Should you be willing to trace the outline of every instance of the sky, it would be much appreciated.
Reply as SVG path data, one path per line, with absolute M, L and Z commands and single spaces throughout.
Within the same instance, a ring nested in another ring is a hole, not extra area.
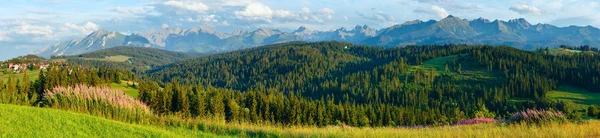
M 79 39 L 96 30 L 101 29 L 120 32 L 125 34 L 138 33 L 166 28 L 190 28 L 203 25 L 208 25 L 221 32 L 229 33 L 237 29 L 250 30 L 261 28 L 271 28 L 286 31 L 292 31 L 303 25 L 312 30 L 327 30 L 336 29 L 341 27 L 352 28 L 357 25 L 366 25 L 379 29 L 414 20 L 439 20 L 449 15 L 471 20 L 481 17 L 492 20 L 507 20 L 519 18 L 526 18 L 531 24 L 544 23 L 560 26 L 568 26 L 572 25 L 600 27 L 600 0 L 594 0 L 379 0 L 375 1 L 371 0 L 17 0 L 0 0 L 0 61 L 29 53 L 45 46 L 74 39 Z

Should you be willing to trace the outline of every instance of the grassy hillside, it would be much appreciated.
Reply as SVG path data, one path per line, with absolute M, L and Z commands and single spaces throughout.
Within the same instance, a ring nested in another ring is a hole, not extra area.
M 494 124 L 487 124 L 460 126 L 451 126 L 424 128 L 394 128 L 390 127 L 376 128 L 344 127 L 337 126 L 323 127 L 279 127 L 260 125 L 228 124 L 208 123 L 197 127 L 219 126 L 220 130 L 213 130 L 212 133 L 216 133 L 220 135 L 225 135 L 245 137 L 260 136 L 281 137 L 596 137 L 600 136 L 600 122 L 596 121 L 592 121 L 581 124 L 554 124 L 543 126 L 516 125 L 506 126 Z M 223 137 L 218 135 L 182 128 L 145 126 L 129 124 L 86 115 L 51 109 L 0 104 L 0 133 L 0 137 L 113 137 Z
M 216 135 L 182 129 L 169 128 L 163 129 L 156 127 L 128 124 L 82 114 L 73 113 L 52 109 L 7 105 L 0 104 L 0 128 L 0 137 L 216 137 Z
M 149 48 L 139 47 L 115 47 L 75 56 L 54 57 L 50 60 L 55 61 L 65 61 L 71 64 L 78 65 L 88 66 L 93 67 L 102 67 L 122 69 L 143 71 L 151 68 L 168 64 L 188 59 L 194 58 L 200 56 L 197 54 L 192 54 L 162 50 Z
M 548 93 L 548 95 L 551 99 L 558 100 L 570 101 L 574 103 L 575 108 L 580 109 L 584 109 L 593 104 L 598 105 L 600 105 L 600 93 L 594 93 L 583 89 L 568 85 L 562 85 L 564 86 L 560 86 L 557 90 L 554 90 Z
M 576 55 L 585 53 L 586 54 L 593 54 L 597 52 L 587 51 L 575 50 L 563 48 L 550 48 L 546 51 L 544 50 L 540 51 L 545 54 L 554 55 Z
M 396 128 L 392 127 L 376 128 L 342 127 L 338 126 L 324 127 L 303 127 L 283 128 L 267 126 L 228 125 L 231 128 L 244 128 L 248 130 L 265 132 L 273 137 L 368 137 L 381 138 L 404 137 L 455 137 L 459 138 L 468 137 L 512 137 L 535 138 L 558 137 L 600 137 L 600 122 L 596 121 L 591 121 L 579 124 L 574 123 L 558 124 L 551 124 L 543 126 L 519 125 L 482 124 L 461 126 L 447 126 L 437 127 L 415 128 Z
M 6 71 L 6 75 L 4 72 L 0 71 L 0 80 L 4 80 L 2 81 L 6 82 L 10 76 L 11 77 L 14 79 L 18 79 L 21 80 L 23 77 L 24 73 L 14 73 L 10 71 Z M 35 81 L 39 75 L 39 70 L 35 70 L 31 71 L 30 70 L 26 70 L 28 76 L 30 81 Z
M 132 58 L 127 56 L 121 55 L 117 55 L 115 56 L 106 56 L 103 58 L 82 58 L 80 59 L 87 60 L 91 60 L 104 61 L 121 62 L 127 62 Z
M 122 91 L 126 93 L 131 96 L 136 97 L 138 96 L 139 92 L 136 88 L 132 87 L 129 82 L 127 82 L 123 81 L 123 82 L 119 84 L 115 83 L 112 83 L 108 86 L 110 86 L 110 88 Z

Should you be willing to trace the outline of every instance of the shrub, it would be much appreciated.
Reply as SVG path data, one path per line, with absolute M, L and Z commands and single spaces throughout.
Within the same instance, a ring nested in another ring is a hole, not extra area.
M 562 122 L 566 121 L 566 117 L 565 116 L 562 112 L 558 111 L 548 110 L 535 110 L 529 109 L 527 110 L 515 113 L 507 121 L 512 124 L 518 123 L 535 124 L 542 124 L 556 122 Z
M 600 107 L 599 107 L 596 105 L 593 105 L 589 106 L 587 111 L 587 115 L 591 117 L 595 117 L 600 118 Z
M 491 118 L 476 118 L 472 119 L 469 119 L 460 121 L 452 125 L 470 125 L 474 124 L 489 123 L 495 123 L 499 122 L 498 120 Z
M 148 106 L 132 97 L 127 95 L 123 92 L 106 88 L 89 87 L 82 85 L 78 85 L 74 87 L 57 87 L 51 90 L 47 90 L 42 99 L 42 106 L 68 110 L 73 111 L 87 113 L 112 119 L 129 122 L 143 122 L 148 117 L 152 115 Z

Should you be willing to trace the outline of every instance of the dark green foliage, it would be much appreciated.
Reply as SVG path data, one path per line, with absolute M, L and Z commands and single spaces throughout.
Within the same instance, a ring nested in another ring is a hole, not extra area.
M 46 70 L 40 70 L 38 79 L 33 82 L 29 80 L 29 76 L 26 71 L 21 80 L 9 77 L 7 82 L 0 82 L 0 103 L 5 103 L 21 105 L 36 105 L 40 102 L 41 98 L 45 95 L 46 91 L 60 86 L 65 87 L 70 87 L 83 84 L 89 86 L 108 86 L 108 84 L 116 79 L 120 82 L 122 80 L 131 80 L 134 75 L 130 71 L 126 71 L 115 69 L 98 69 L 83 67 L 66 67 L 53 64 Z
M 36 55 L 24 55 L 26 56 L 21 56 L 11 59 L 4 61 L 7 63 L 21 64 L 22 63 L 37 63 L 46 61 L 47 59 L 44 58 Z
M 587 111 L 587 115 L 591 117 L 600 118 L 600 107 L 596 105 L 592 105 L 588 107 Z
M 569 115 L 574 110 L 567 108 L 567 103 L 551 101 L 546 98 L 546 93 L 561 84 L 570 84 L 591 90 L 600 90 L 597 79 L 600 75 L 596 65 L 600 64 L 600 58 L 594 55 L 568 56 L 552 56 L 501 46 L 433 45 L 390 48 L 356 46 L 349 43 L 335 42 L 318 42 L 314 43 L 292 42 L 209 56 L 170 65 L 164 68 L 150 71 L 149 77 L 166 86 L 164 91 L 154 94 L 166 93 L 171 96 L 177 96 L 166 88 L 174 86 L 173 81 L 178 79 L 179 87 L 198 86 L 192 89 L 195 94 L 202 93 L 203 107 L 196 101 L 193 107 L 204 110 L 190 109 L 195 117 L 201 113 L 230 121 L 263 122 L 292 125 L 325 125 L 344 124 L 354 126 L 380 126 L 401 125 L 406 126 L 427 124 L 438 125 L 450 124 L 465 119 L 479 116 L 492 117 L 510 117 L 510 113 L 532 108 L 556 109 Z M 438 69 L 417 67 L 432 59 L 450 56 L 451 60 L 439 65 Z M 525 102 L 508 102 L 512 98 L 533 99 Z M 478 72 L 485 72 L 488 76 L 473 75 Z M 163 114 L 172 112 L 159 110 Z
M 129 47 L 123 46 L 121 47 L 116 47 L 97 51 L 80 55 L 74 56 L 53 57 L 52 59 L 66 59 L 67 62 L 74 65 L 80 65 L 89 67 L 104 68 L 109 68 L 131 70 L 135 72 L 140 71 L 144 71 L 154 67 L 160 66 L 184 60 L 193 58 L 199 56 L 199 54 L 190 54 L 186 53 L 174 52 L 163 50 L 149 48 L 137 47 Z M 125 56 L 130 57 L 127 61 L 123 62 L 119 62 L 98 60 L 88 60 L 91 58 L 102 59 L 108 56 Z
M 142 80 L 139 84 L 139 99 L 144 102 L 158 115 L 175 115 L 182 117 L 210 118 L 232 122 L 245 122 L 267 124 L 324 126 L 328 125 L 381 126 L 448 125 L 467 118 L 490 117 L 507 118 L 512 113 L 528 109 L 551 109 L 565 113 L 566 118 L 577 119 L 579 114 L 569 107 L 569 103 L 549 100 L 545 94 L 563 84 L 568 84 L 594 91 L 599 91 L 600 59 L 599 55 L 553 56 L 501 46 L 434 45 L 387 48 L 356 46 L 349 43 L 333 42 L 320 42 L 314 43 L 292 42 L 209 56 L 173 64 L 151 71 L 147 75 L 140 78 L 128 71 L 112 69 L 95 69 L 63 67 L 54 67 L 42 73 L 45 75 L 33 83 L 31 90 L 39 94 L 41 88 L 46 89 L 58 86 L 70 86 L 82 83 L 92 86 L 97 86 L 122 80 Z M 22 86 L 12 79 L 0 90 L 18 93 Z M 530 99 L 520 102 L 510 102 L 511 99 Z

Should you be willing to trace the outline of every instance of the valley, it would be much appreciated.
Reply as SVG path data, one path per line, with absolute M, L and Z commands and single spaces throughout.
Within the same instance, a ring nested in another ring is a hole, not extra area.
M 178 137 L 335 138 L 371 137 L 375 138 L 434 137 L 525 137 L 529 138 L 600 137 L 600 17 L 600 0 L 547 1 L 413 0 L 373 1 L 355 0 L 298 1 L 272 0 L 141 0 L 129 1 L 107 0 L 4 1 L 0 7 L 0 137 L 124 137 Z
M 563 66 L 568 62 L 600 62 L 591 54 L 569 55 L 547 55 L 543 52 L 525 51 L 508 47 L 459 45 L 430 45 L 395 48 L 384 48 L 364 46 L 341 42 L 291 42 L 232 52 L 204 56 L 181 61 L 173 60 L 162 62 L 149 70 L 132 73 L 137 68 L 124 69 L 115 65 L 122 62 L 107 61 L 97 64 L 70 63 L 75 58 L 112 57 L 125 57 L 117 51 L 110 49 L 98 51 L 94 54 L 55 58 L 64 60 L 49 61 L 69 63 L 43 70 L 44 79 L 38 78 L 40 69 L 26 70 L 32 83 L 28 86 L 14 82 L 16 78 L 23 77 L 24 73 L 8 73 L 0 76 L 5 84 L 0 91 L 0 102 L 13 104 L 42 106 L 41 110 L 52 108 L 145 126 L 156 127 L 168 132 L 197 130 L 199 135 L 206 133 L 228 136 L 293 137 L 300 136 L 335 137 L 376 135 L 381 137 L 396 136 L 420 136 L 429 137 L 452 136 L 480 136 L 490 134 L 509 136 L 563 136 L 567 133 L 579 133 L 583 136 L 595 136 L 588 127 L 595 125 L 597 117 L 588 115 L 588 107 L 596 104 L 594 87 L 581 79 L 596 80 L 595 75 L 583 75 L 578 78 L 555 76 L 549 73 L 560 73 L 559 68 L 569 67 L 584 68 L 589 66 Z M 481 118 L 491 118 L 501 120 L 515 115 L 509 113 L 538 108 L 560 111 L 566 121 L 541 122 L 543 127 L 533 128 L 527 124 L 513 124 L 509 122 L 454 126 L 458 121 Z M 131 108 L 127 103 L 108 104 L 99 99 L 89 101 L 68 96 L 54 100 L 45 97 L 38 101 L 36 93 L 62 93 L 74 90 L 84 93 L 99 91 L 115 92 L 115 98 L 125 98 L 146 109 Z M 580 130 L 562 130 L 557 133 L 539 133 L 540 128 L 546 131 L 568 126 L 572 128 L 587 127 Z M 568 69 L 561 69 L 566 73 L 594 73 Z M 99 105 L 79 108 L 80 101 L 89 105 Z M 127 48 L 136 51 L 151 50 L 146 48 Z M 52 90 L 41 91 L 37 87 L 56 88 Z M 517 128 L 523 133 L 508 133 Z M 515 63 L 530 63 L 527 67 Z M 541 72 L 526 72 L 535 68 Z M 478 133 L 479 129 L 485 129 L 487 133 Z M 129 60 L 140 56 L 130 55 Z M 94 64 L 94 68 L 84 68 Z M 530 58 L 512 58 L 517 56 Z M 425 116 L 412 116 L 418 114 Z

